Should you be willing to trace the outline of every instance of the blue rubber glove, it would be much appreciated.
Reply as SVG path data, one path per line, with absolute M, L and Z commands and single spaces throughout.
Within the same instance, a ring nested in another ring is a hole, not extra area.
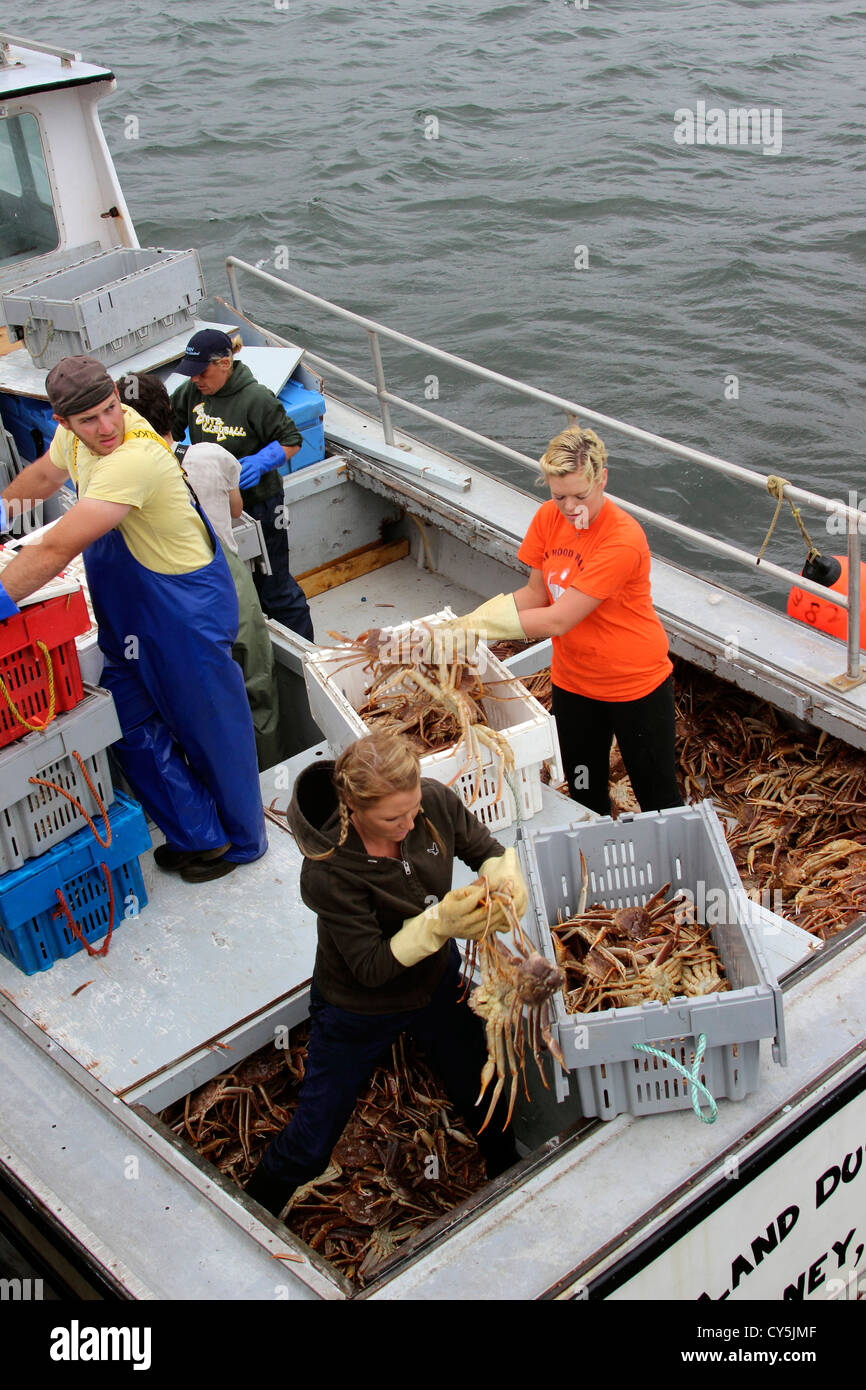
M 8 594 L 0 582 L 0 620 L 4 620 L 19 613 L 19 608 Z
M 265 473 L 285 462 L 285 450 L 279 442 L 275 440 L 256 453 L 240 458 L 241 468 L 239 482 L 240 489 L 244 489 L 254 486 Z

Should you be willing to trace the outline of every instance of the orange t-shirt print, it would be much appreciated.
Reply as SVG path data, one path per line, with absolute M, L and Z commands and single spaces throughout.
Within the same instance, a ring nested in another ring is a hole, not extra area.
M 564 636 L 553 638 L 552 680 L 559 688 L 595 699 L 618 702 L 639 699 L 655 690 L 672 671 L 667 637 L 651 603 L 649 546 L 640 525 L 607 498 L 594 522 L 586 529 L 577 529 L 564 519 L 553 500 L 542 505 L 533 519 L 517 555 L 524 564 L 540 570 L 552 603 L 571 587 L 603 602 Z

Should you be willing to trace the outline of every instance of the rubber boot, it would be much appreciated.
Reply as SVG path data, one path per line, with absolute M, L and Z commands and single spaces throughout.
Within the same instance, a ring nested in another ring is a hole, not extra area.
M 266 1172 L 261 1162 L 247 1183 L 245 1189 L 246 1193 L 272 1214 L 278 1217 L 295 1190 L 294 1186 L 272 1176 Z

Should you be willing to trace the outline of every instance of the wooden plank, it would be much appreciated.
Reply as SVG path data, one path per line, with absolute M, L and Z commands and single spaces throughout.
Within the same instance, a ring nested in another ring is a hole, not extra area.
M 403 558 L 409 553 L 409 538 L 405 537 L 390 543 L 372 543 L 322 566 L 295 577 L 305 595 L 308 599 Z
M 343 562 L 376 549 L 384 543 L 380 539 L 366 543 L 339 556 L 330 559 L 305 571 L 295 578 L 306 579 L 330 569 L 334 564 Z

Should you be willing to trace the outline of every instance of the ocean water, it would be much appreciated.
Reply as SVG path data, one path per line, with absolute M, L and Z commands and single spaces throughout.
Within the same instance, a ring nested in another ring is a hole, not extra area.
M 142 244 L 199 248 L 210 294 L 227 294 L 223 258 L 230 252 L 396 329 L 634 424 L 834 497 L 866 491 L 863 469 L 864 99 L 862 83 L 866 4 L 820 0 L 675 0 L 656 6 L 632 0 L 552 0 L 326 3 L 303 0 L 187 0 L 181 6 L 132 0 L 119 12 L 108 0 L 67 0 L 3 18 L 3 28 L 74 48 L 115 71 L 119 90 L 101 106 L 103 125 Z M 610 453 L 610 490 L 756 550 L 775 510 L 769 498 L 602 429 Z M 388 384 L 423 406 L 430 372 L 438 376 L 438 411 L 535 457 L 565 422 L 562 415 L 385 345 Z M 262 290 L 242 280 L 248 313 L 370 377 L 366 335 Z M 651 532 L 655 550 L 738 578 L 750 593 L 782 601 L 758 573 L 734 571 Z M 768 555 L 799 569 L 803 544 L 786 508 Z M 763 112 L 761 136 L 745 144 L 728 129 L 727 112 L 742 106 Z M 814 518 L 817 544 L 838 551 L 840 543 Z M 526 481 L 518 466 L 505 465 L 503 475 Z M 694 144 L 683 112 L 695 113 Z

